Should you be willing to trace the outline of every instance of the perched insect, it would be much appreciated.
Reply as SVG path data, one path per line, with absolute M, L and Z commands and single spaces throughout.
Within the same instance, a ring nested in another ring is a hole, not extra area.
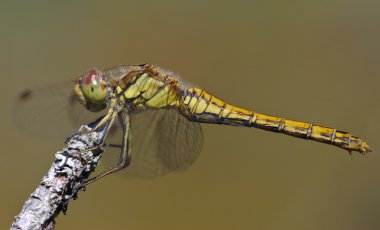
M 148 64 L 130 65 L 117 67 L 102 71 L 94 68 L 84 74 L 75 82 L 73 94 L 67 95 L 62 104 L 75 105 L 74 98 L 82 104 L 87 110 L 95 113 L 108 110 L 93 130 L 106 126 L 109 131 L 117 119 L 123 133 L 120 160 L 116 167 L 98 176 L 98 178 L 129 166 L 131 171 L 138 176 L 151 177 L 163 174 L 167 172 L 185 169 L 194 162 L 202 148 L 203 136 L 200 123 L 209 123 L 248 127 L 252 127 L 329 144 L 348 150 L 349 152 L 356 151 L 363 154 L 372 151 L 366 142 L 350 133 L 308 123 L 266 115 L 234 106 L 201 89 L 182 84 L 173 74 L 158 67 Z M 21 117 L 39 101 L 47 100 L 48 94 L 54 95 L 55 89 L 29 89 L 20 94 L 19 101 L 16 111 Z M 53 123 L 61 122 L 57 117 Z M 54 106 L 46 108 L 51 111 Z M 104 145 L 105 137 L 103 142 L 98 145 Z M 69 115 L 75 119 L 76 115 Z M 29 122 L 26 118 L 24 122 Z

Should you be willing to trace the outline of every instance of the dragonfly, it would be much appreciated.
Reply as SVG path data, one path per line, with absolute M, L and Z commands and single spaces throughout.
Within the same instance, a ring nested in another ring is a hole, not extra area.
M 234 106 L 206 91 L 183 82 L 173 73 L 157 66 L 145 63 L 141 64 L 120 66 L 103 70 L 93 68 L 81 75 L 74 82 L 73 87 L 69 87 L 69 92 L 60 103 L 54 99 L 59 94 L 54 87 L 45 87 L 25 90 L 19 95 L 16 110 L 20 119 L 24 121 L 26 126 L 36 130 L 31 123 L 25 116 L 37 103 L 41 104 L 45 101 L 55 101 L 47 108 L 38 110 L 43 114 L 47 111 L 54 111 L 54 107 L 58 105 L 74 107 L 81 106 L 92 115 L 100 116 L 99 121 L 89 132 L 107 127 L 106 136 L 114 127 L 122 132 L 120 136 L 120 158 L 115 166 L 95 177 L 94 180 L 128 167 L 129 171 L 135 176 L 148 177 L 154 177 L 170 172 L 183 170 L 190 166 L 197 158 L 202 148 L 203 142 L 203 133 L 200 124 L 205 123 L 257 128 L 268 131 L 285 134 L 295 137 L 324 143 L 347 150 L 350 154 L 354 151 L 364 154 L 372 150 L 367 142 L 349 132 L 341 131 L 336 129 L 264 114 Z M 56 125 L 61 120 L 57 118 L 60 113 L 56 113 L 52 119 Z M 105 136 L 97 147 L 105 146 L 107 137 Z M 69 113 L 72 120 L 78 119 L 78 113 Z M 42 115 L 39 120 L 47 121 Z M 58 132 L 53 127 L 51 131 Z

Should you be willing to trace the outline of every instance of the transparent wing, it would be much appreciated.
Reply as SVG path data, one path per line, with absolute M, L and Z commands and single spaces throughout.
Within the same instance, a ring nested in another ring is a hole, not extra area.
M 203 133 L 199 123 L 195 123 L 191 122 L 181 115 L 177 110 L 164 109 L 132 113 L 131 118 L 131 141 L 132 161 L 130 166 L 123 171 L 129 176 L 148 178 L 159 176 L 174 171 L 180 171 L 185 169 L 191 165 L 197 158 L 201 150 L 203 143 Z M 79 103 L 75 99 L 72 94 L 73 82 L 66 82 L 42 87 L 26 89 L 20 93 L 14 104 L 13 113 L 14 120 L 17 126 L 22 130 L 41 137 L 58 138 L 62 140 L 72 134 L 78 129 L 80 125 L 87 124 L 94 121 L 105 113 L 93 113 L 88 111 Z M 116 122 L 108 138 L 107 143 L 120 144 L 121 138 L 121 127 Z M 115 152 L 116 149 L 110 151 L 110 148 L 107 152 Z
M 203 146 L 203 133 L 200 124 L 190 121 L 180 114 L 177 110 L 171 109 L 161 109 L 141 112 L 131 115 L 131 148 L 132 160 L 130 166 L 123 171 L 129 176 L 147 178 L 156 177 L 174 171 L 182 171 L 191 165 L 197 158 Z
M 46 138 L 64 138 L 75 132 L 79 127 L 81 125 L 89 123 L 95 120 L 103 114 L 99 113 L 93 113 L 86 110 L 84 106 L 77 101 L 72 94 L 74 82 L 64 82 L 45 86 L 27 89 L 21 92 L 14 103 L 13 114 L 14 120 L 19 129 L 31 134 Z

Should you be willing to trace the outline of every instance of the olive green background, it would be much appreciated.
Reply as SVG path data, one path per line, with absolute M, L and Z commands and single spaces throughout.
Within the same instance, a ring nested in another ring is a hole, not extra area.
M 54 153 L 63 147 L 63 140 L 51 141 L 25 135 L 16 129 L 12 121 L 12 104 L 18 92 L 23 88 L 72 79 L 78 74 L 94 66 L 102 68 L 123 64 L 150 62 L 179 73 L 184 79 L 197 85 L 234 104 L 260 112 L 305 121 L 349 131 L 366 139 L 375 151 L 365 156 L 355 154 L 351 156 L 345 151 L 335 147 L 253 129 L 212 125 L 204 125 L 205 142 L 202 154 L 192 167 L 182 173 L 172 174 L 153 180 L 128 179 L 117 175 L 110 176 L 88 187 L 88 191 L 79 193 L 79 199 L 70 203 L 68 214 L 57 217 L 57 229 L 309 229 L 380 229 L 380 157 L 377 151 L 379 135 L 379 104 L 380 2 L 376 0 L 304 1 L 278 1 L 270 0 L 248 1 L 14 1 L 0 0 L 0 66 L 1 92 L 0 229 L 7 229 L 54 159 Z

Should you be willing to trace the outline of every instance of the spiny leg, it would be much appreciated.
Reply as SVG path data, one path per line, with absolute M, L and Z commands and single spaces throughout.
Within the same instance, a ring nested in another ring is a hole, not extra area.
M 80 151 L 80 153 L 84 153 L 85 152 L 94 150 L 99 148 L 103 146 L 104 145 L 106 140 L 108 136 L 108 134 L 112 126 L 117 115 L 117 114 L 115 111 L 114 114 L 112 114 L 110 119 L 104 124 L 102 125 L 105 127 L 105 131 L 103 133 L 102 137 L 101 137 L 99 142 L 95 144 L 96 145 L 90 148 L 86 149 Z
M 102 139 L 103 140 L 105 140 L 107 135 L 109 131 L 112 126 L 113 120 L 114 120 L 117 113 L 112 107 L 107 113 L 105 116 L 101 117 L 95 122 L 91 123 L 90 127 L 92 124 L 96 124 L 95 127 L 91 127 L 91 128 L 87 130 L 83 130 L 79 131 L 72 135 L 67 138 L 66 137 L 65 143 L 67 144 L 71 139 L 77 135 L 84 135 L 89 134 L 93 132 L 98 130 L 100 128 L 106 126 L 105 128 L 106 130 L 104 137 L 103 136 Z M 102 146 L 104 144 L 104 141 L 103 142 L 103 144 L 100 145 L 100 144 L 96 146 L 98 147 Z M 95 149 L 96 148 L 91 148 L 91 150 Z M 85 150 L 88 151 L 90 150 Z M 108 128 L 107 126 L 108 124 Z
M 121 127 L 124 133 L 125 130 L 125 124 L 124 126 L 125 122 L 123 116 L 121 113 L 118 113 L 118 118 L 120 125 L 121 123 Z M 107 147 L 114 148 L 118 148 L 122 149 L 123 145 L 119 144 L 104 143 L 104 145 L 102 146 Z
M 107 122 L 103 125 L 104 127 L 103 135 L 102 136 L 99 143 L 98 143 L 93 147 L 83 150 L 82 150 L 79 152 L 80 154 L 84 152 L 91 151 L 100 147 L 104 145 L 107 138 L 107 136 L 112 125 L 116 117 L 117 113 L 115 112 Z M 72 189 L 72 191 L 71 196 L 67 199 L 61 204 L 64 211 L 64 213 L 67 208 L 68 202 L 76 197 L 78 191 L 83 189 L 84 191 L 84 187 L 87 183 L 87 181 L 83 181 L 85 182 L 81 182 L 78 186 L 74 186 Z M 120 147 L 117 145 L 113 145 L 109 147 Z
M 102 124 L 102 126 L 106 126 L 106 131 L 104 133 L 103 137 L 101 139 L 100 146 L 103 146 L 104 145 L 110 131 L 117 115 L 117 114 L 116 110 L 111 116 L 109 119 L 105 124 Z M 108 122 L 108 128 L 107 126 L 107 122 Z M 96 130 L 95 128 L 94 130 Z
M 109 120 L 116 118 L 113 116 L 117 116 L 115 114 L 115 109 L 112 107 L 111 107 L 105 116 L 97 123 L 95 127 L 94 127 L 89 130 L 77 133 L 78 134 L 87 134 L 93 132 L 106 125 Z
M 85 180 L 78 185 L 73 187 L 71 195 L 66 201 L 62 202 L 62 206 L 65 211 L 66 209 L 69 201 L 75 198 L 79 190 L 84 190 L 86 185 L 95 181 L 98 179 L 111 173 L 116 171 L 118 170 L 114 170 L 118 167 L 122 167 L 119 170 L 127 166 L 129 166 L 128 165 L 130 161 L 130 157 L 128 157 L 128 164 L 127 162 L 123 164 L 122 164 L 119 159 L 118 164 L 115 168 L 114 168 L 95 177 Z M 80 151 L 80 153 L 86 152 L 89 151 L 96 149 L 104 145 L 108 145 L 105 142 L 107 138 L 108 133 L 116 117 L 117 113 L 116 112 L 112 115 L 111 119 L 104 124 L 105 128 L 104 134 L 101 138 L 100 141 L 95 147 Z M 122 149 L 121 154 L 128 154 L 129 147 L 130 146 L 126 147 L 130 141 L 128 139 L 126 145 L 125 143 L 126 138 L 128 138 L 128 133 L 127 135 L 125 131 L 123 137 Z M 107 146 L 111 147 L 115 147 L 117 148 L 121 146 L 117 145 L 111 145 L 113 144 Z M 128 118 L 127 128 L 129 129 L 129 120 Z
M 123 113 L 121 112 L 122 113 L 118 113 L 118 119 L 124 133 L 126 130 L 125 119 L 123 117 Z
M 130 149 L 130 120 L 128 114 L 125 119 L 119 119 L 120 122 L 124 121 L 125 122 L 121 124 L 123 128 L 123 133 L 122 148 L 120 154 L 119 160 L 117 162 L 116 166 L 104 172 L 103 172 L 96 176 L 85 181 L 81 186 L 82 187 L 83 187 L 105 176 L 121 170 L 129 165 L 131 160 Z
M 122 113 L 119 113 L 117 114 L 120 125 L 121 124 L 123 132 L 124 130 L 125 132 L 125 127 L 124 123 L 125 124 L 123 116 L 122 118 Z M 105 147 L 116 148 L 120 148 L 121 150 L 122 146 L 121 144 L 114 144 L 108 143 L 104 143 L 103 146 Z

